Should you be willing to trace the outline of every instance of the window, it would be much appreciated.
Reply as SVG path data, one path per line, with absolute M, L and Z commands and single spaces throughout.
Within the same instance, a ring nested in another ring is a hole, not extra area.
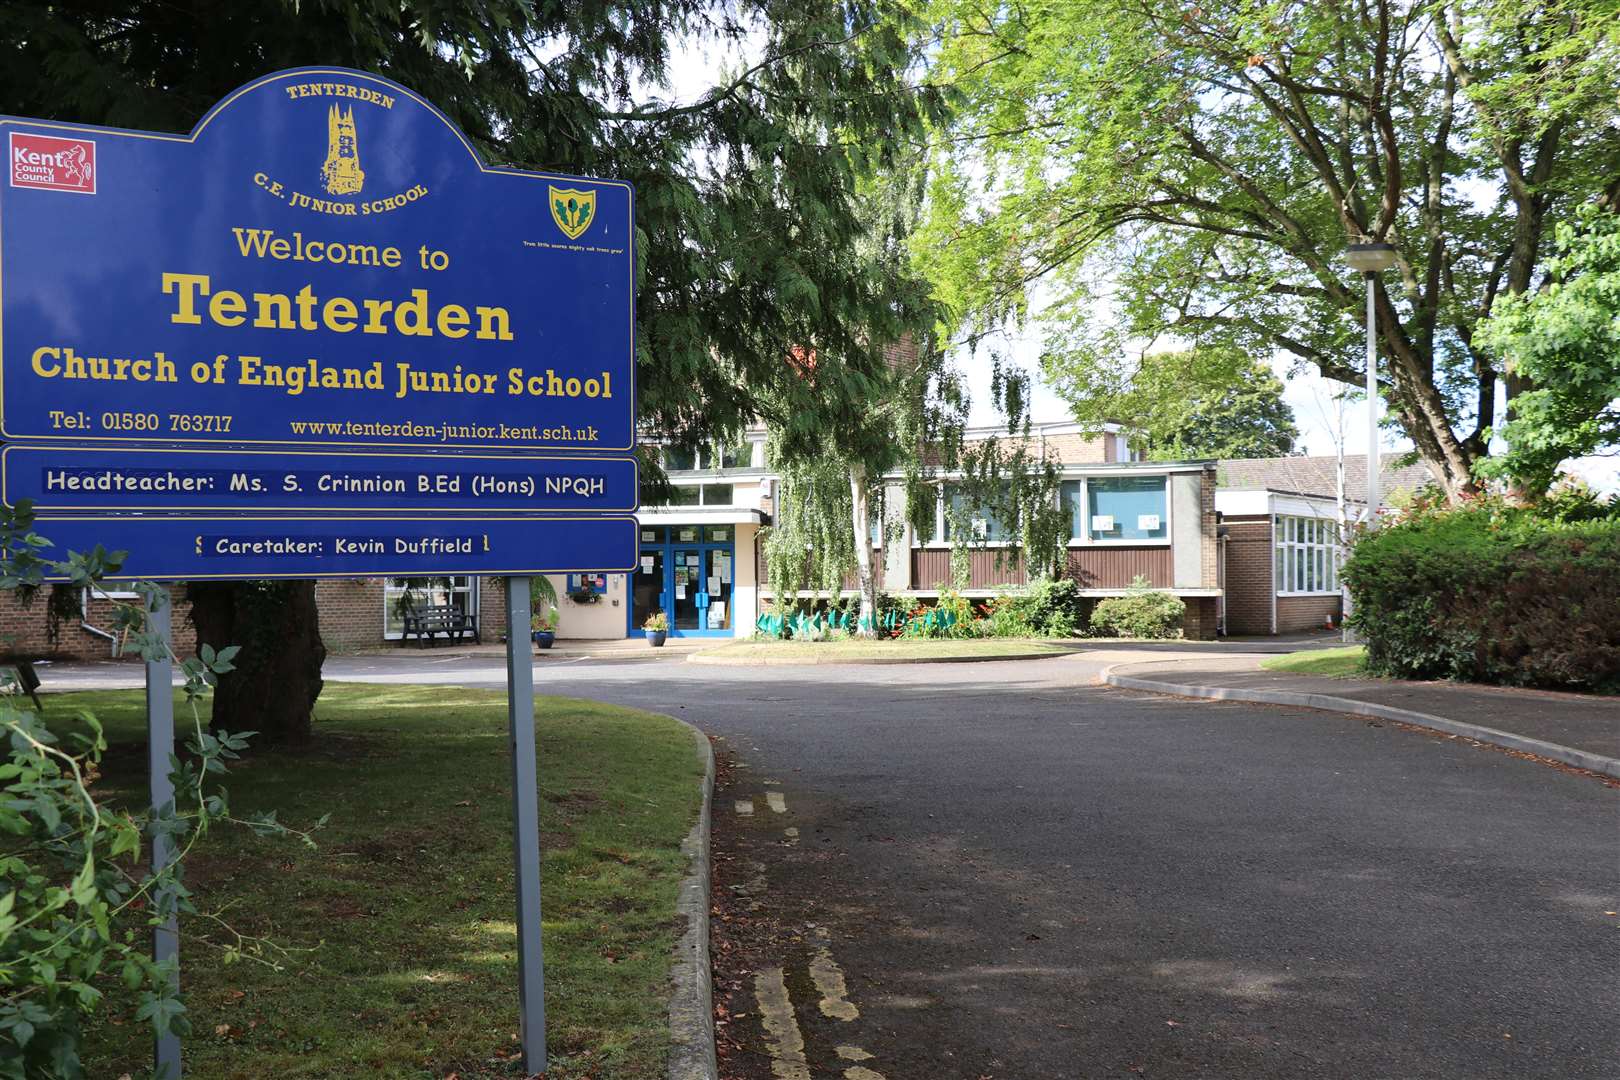
M 1167 537 L 1167 517 L 1166 476 L 1143 477 L 1090 477 L 1086 482 L 1088 516 L 1091 539 L 1101 541 L 1123 541 L 1161 540 Z
M 1060 509 L 1067 515 L 1069 522 L 1069 536 L 1072 542 L 1083 539 L 1083 482 L 1079 480 L 1067 480 L 1060 483 Z
M 744 469 L 752 466 L 752 445 L 746 441 L 733 446 L 719 448 L 710 467 L 722 469 Z
M 753 448 L 750 442 L 742 441 L 733 445 L 687 450 L 665 445 L 661 450 L 663 467 L 667 472 L 678 472 L 751 468 Z
M 661 451 L 662 463 L 665 471 L 692 471 L 699 468 L 697 450 L 683 449 L 671 446 L 664 446 Z
M 1277 593 L 1336 593 L 1339 588 L 1337 577 L 1337 526 L 1333 520 L 1298 516 L 1279 516 L 1274 520 L 1275 538 L 1275 584 Z
M 446 577 L 386 578 L 384 592 L 384 638 L 399 638 L 404 634 L 404 608 L 449 605 L 463 612 L 476 611 L 476 578 L 469 576 Z
M 968 497 L 953 487 L 947 485 L 946 492 L 948 511 L 945 516 L 945 537 L 947 541 L 954 540 L 953 531 L 957 524 L 964 521 L 971 530 L 969 539 L 976 541 L 1003 542 L 1014 539 L 1016 520 L 1011 528 L 998 514 L 996 508 L 982 505 L 970 505 Z M 1004 492 L 1004 500 L 1010 495 L 1010 488 Z
M 666 505 L 674 507 L 697 506 L 731 506 L 734 501 L 734 484 L 684 484 L 672 486 L 672 496 Z
M 702 505 L 709 506 L 717 505 L 726 506 L 734 505 L 734 485 L 728 484 L 704 484 L 702 488 Z

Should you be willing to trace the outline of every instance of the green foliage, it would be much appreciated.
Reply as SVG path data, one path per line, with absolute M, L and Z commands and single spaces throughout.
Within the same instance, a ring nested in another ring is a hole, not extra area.
M 940 107 L 941 92 L 909 86 L 909 23 L 869 0 L 729 4 L 719 0 L 612 0 L 584 5 L 502 0 L 465 4 L 420 0 L 285 0 L 181 6 L 111 0 L 14 0 L 0 20 L 0 113 L 166 131 L 187 132 L 220 97 L 270 70 L 336 63 L 394 78 L 445 111 L 493 164 L 623 179 L 636 184 L 638 404 L 640 422 L 676 439 L 738 431 L 802 393 L 786 355 L 807 345 L 837 359 L 869 355 L 870 316 L 892 289 L 855 250 L 877 223 L 854 203 L 860 179 L 888 165 Z M 689 102 L 674 103 L 669 74 L 680 49 L 724 49 L 741 38 L 758 46 L 759 62 L 748 69 L 717 73 L 713 87 Z
M 37 716 L 16 706 L 9 674 L 0 678 L 0 729 L 6 740 L 0 803 L 0 893 L 0 1075 L 11 1080 L 77 1080 L 88 1075 L 80 1058 L 81 1021 L 103 1002 L 97 982 L 117 974 L 140 999 L 133 1017 L 157 1033 L 186 1034 L 190 1024 L 170 966 L 157 965 L 144 953 L 150 935 L 135 935 L 134 928 L 158 926 L 177 912 L 198 914 L 179 875 L 192 846 L 215 824 L 235 823 L 265 834 L 291 832 L 268 816 L 243 820 L 232 816 L 225 791 L 210 779 L 225 774 L 254 732 L 205 731 L 196 703 L 230 670 L 239 648 L 202 646 L 198 657 L 178 662 L 194 719 L 186 758 L 172 758 L 175 801 L 157 813 L 136 815 L 107 806 L 94 786 L 106 741 L 94 715 L 80 715 L 83 730 L 61 740 Z M 71 553 L 62 562 L 43 557 L 48 541 L 33 531 L 32 509 L 26 503 L 0 508 L 0 591 L 37 587 L 48 572 L 98 591 L 101 577 L 119 569 L 124 553 Z M 167 604 L 168 590 L 143 583 L 135 586 L 142 604 L 119 603 L 116 619 L 134 651 L 147 658 L 173 657 L 162 637 L 146 629 L 146 606 Z M 275 953 L 267 941 L 235 934 L 218 956 L 224 964 L 252 958 L 275 966 Z M 151 873 L 142 864 L 143 838 L 166 838 L 175 856 L 161 873 Z
M 935 80 L 957 89 L 960 106 L 935 148 L 930 220 L 919 236 L 918 253 L 955 325 L 975 335 L 1035 318 L 1046 338 L 1047 369 L 1062 374 L 1109 372 L 1105 386 L 1127 386 L 1134 342 L 1170 339 L 1229 355 L 1268 356 L 1279 351 L 1341 383 L 1363 383 L 1363 284 L 1342 264 L 1344 246 L 1363 239 L 1396 241 L 1400 264 L 1376 282 L 1384 387 L 1393 417 L 1453 496 L 1473 485 L 1472 463 L 1486 454 L 1501 369 L 1481 352 L 1472 332 L 1493 297 L 1534 290 L 1551 245 L 1548 225 L 1585 200 L 1620 197 L 1614 73 L 1620 29 L 1611 0 L 1460 0 L 1441 9 L 1413 0 L 1367 9 L 1355 5 L 1093 0 L 1027 5 L 931 0 L 924 7 Z
M 1090 631 L 1097 636 L 1144 638 L 1179 638 L 1186 605 L 1181 599 L 1166 591 L 1151 588 L 1144 578 L 1137 577 L 1125 596 L 1107 598 L 1097 603 L 1091 614 Z
M 933 605 L 920 605 L 911 612 L 902 632 L 902 637 L 914 639 L 958 639 L 984 636 L 984 629 L 973 608 L 972 602 L 953 589 L 943 589 Z
M 1042 578 L 1025 588 L 1003 592 L 990 605 L 988 621 L 988 636 L 1062 638 L 1075 636 L 1086 623 L 1085 608 L 1076 583 L 1068 578 Z
M 1481 462 L 1482 473 L 1507 476 L 1534 495 L 1547 490 L 1564 460 L 1620 445 L 1620 215 L 1589 204 L 1556 228 L 1557 257 L 1548 260 L 1549 282 L 1540 292 L 1500 298 L 1477 332 L 1481 341 L 1517 377 L 1528 381 L 1532 388 L 1514 397 L 1514 413 L 1501 432 L 1508 445 L 1505 454 Z
M 1550 496 L 1544 508 L 1513 507 L 1496 498 L 1480 498 L 1459 509 L 1443 510 L 1419 501 L 1403 518 L 1358 539 L 1341 574 L 1355 601 L 1351 622 L 1367 640 L 1367 665 L 1373 673 L 1410 678 L 1445 678 L 1512 685 L 1588 690 L 1620 690 L 1620 501 L 1599 502 L 1586 493 Z
M 1083 353 L 1049 353 L 1044 360 L 1045 375 L 1071 406 L 1077 421 L 1097 429 L 1111 420 L 1127 426 L 1133 446 L 1140 446 L 1152 460 L 1267 457 L 1288 454 L 1297 435 L 1292 409 L 1284 402 L 1282 385 L 1265 362 L 1241 351 L 1213 348 L 1142 354 L 1131 369 L 1114 357 L 1102 358 Z

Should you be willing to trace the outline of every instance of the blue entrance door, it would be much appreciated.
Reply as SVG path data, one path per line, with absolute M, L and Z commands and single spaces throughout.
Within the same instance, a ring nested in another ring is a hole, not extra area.
M 732 526 L 680 526 L 641 529 L 640 565 L 633 579 L 629 636 L 644 636 L 643 624 L 657 610 L 666 613 L 670 635 L 687 637 L 732 636 L 735 632 L 734 591 L 735 570 Z

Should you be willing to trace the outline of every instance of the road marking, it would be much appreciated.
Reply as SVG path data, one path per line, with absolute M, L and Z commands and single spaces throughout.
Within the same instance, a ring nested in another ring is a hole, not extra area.
M 836 1054 L 844 1060 L 855 1061 L 861 1061 L 873 1059 L 873 1055 L 858 1047 L 847 1045 L 840 1045 L 836 1047 Z
M 735 801 L 735 813 L 741 816 L 752 816 L 754 813 L 754 805 L 752 800 L 748 799 L 740 799 Z
M 772 811 L 778 814 L 786 813 L 787 809 L 784 795 L 779 792 L 773 791 L 766 793 L 766 799 L 769 806 Z
M 803 1038 L 794 1016 L 792 1005 L 785 983 L 783 970 L 778 967 L 760 971 L 756 976 L 755 989 L 767 1038 L 773 1075 L 780 1080 L 812 1080 L 805 1057 Z
M 822 996 L 818 1006 L 824 1015 L 847 1022 L 855 1020 L 859 1015 L 857 1007 L 847 999 L 847 988 L 844 974 L 827 949 L 821 948 L 811 962 L 809 969 L 813 982 Z
M 846 1080 L 887 1080 L 882 1074 L 863 1066 L 852 1066 L 843 1073 Z

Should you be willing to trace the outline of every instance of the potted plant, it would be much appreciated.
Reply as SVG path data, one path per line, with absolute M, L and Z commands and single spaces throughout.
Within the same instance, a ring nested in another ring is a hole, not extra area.
M 550 649 L 554 643 L 558 617 L 557 603 L 558 599 L 555 587 L 547 575 L 536 575 L 531 580 L 531 638 L 539 649 Z
M 533 614 L 531 618 L 531 636 L 537 647 L 541 649 L 550 649 L 555 641 L 556 608 L 549 608 L 543 611 Z
M 651 646 L 656 647 L 662 647 L 666 641 L 668 629 L 668 622 L 666 613 L 659 611 L 649 616 L 643 625 L 643 629 Z

